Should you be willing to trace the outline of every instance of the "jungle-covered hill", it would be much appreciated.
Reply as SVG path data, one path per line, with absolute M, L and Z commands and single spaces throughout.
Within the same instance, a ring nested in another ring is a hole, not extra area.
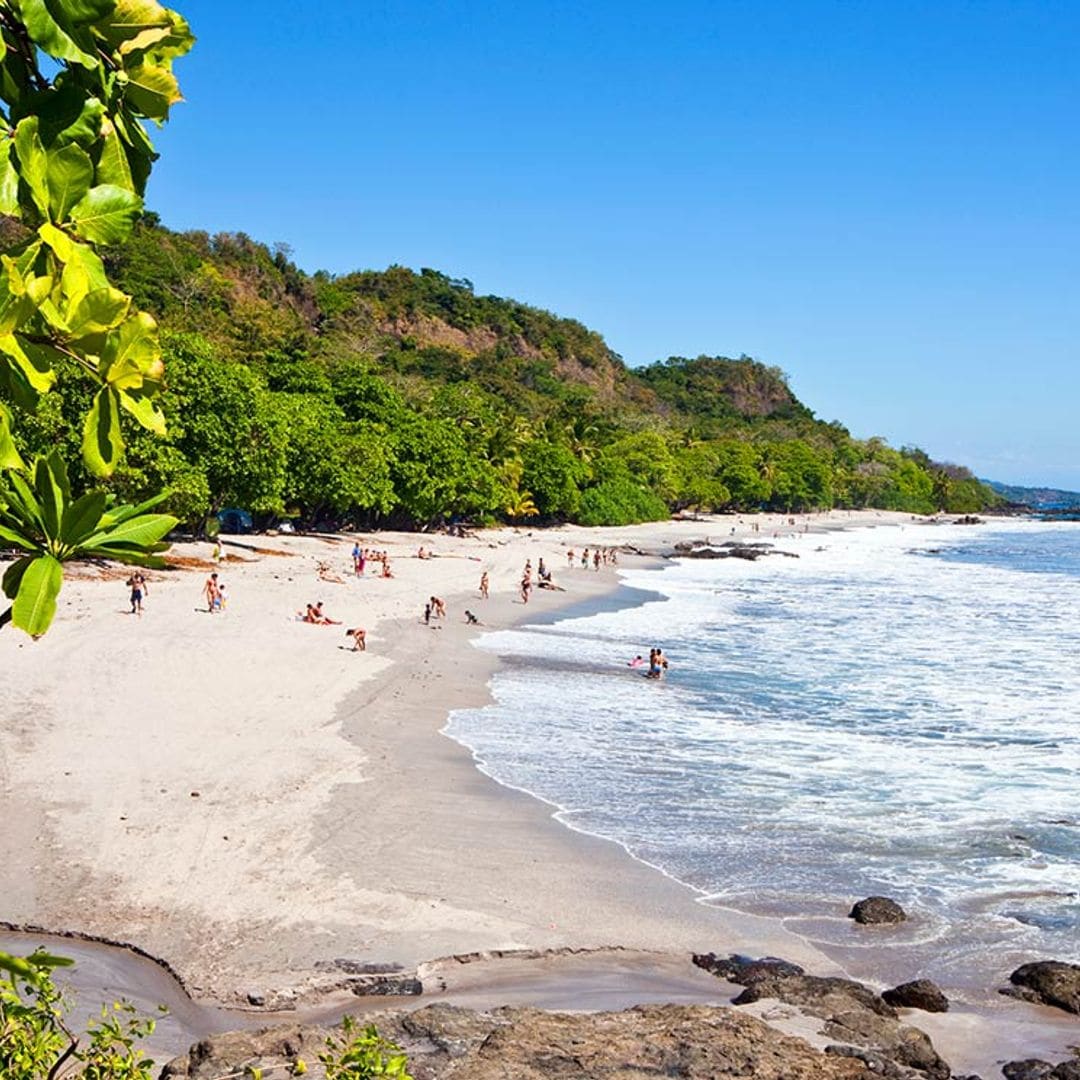
M 631 370 L 595 330 L 513 300 L 476 295 L 470 281 L 400 267 L 335 276 L 298 270 L 283 247 L 272 250 L 244 235 L 170 232 L 148 213 L 128 241 L 107 254 L 109 276 L 161 322 L 166 346 L 168 435 L 162 439 L 131 426 L 126 461 L 110 483 L 132 498 L 169 486 L 173 511 L 192 523 L 227 505 L 318 522 L 425 524 L 458 516 L 479 520 L 565 517 L 590 525 L 656 519 L 680 508 L 793 510 L 837 506 L 961 512 L 983 509 L 997 498 L 964 468 L 931 462 L 923 452 L 855 439 L 838 423 L 823 423 L 793 395 L 782 372 L 746 358 L 674 358 Z M 61 443 L 75 461 L 88 399 L 63 379 L 64 395 L 50 394 L 18 431 L 30 451 Z

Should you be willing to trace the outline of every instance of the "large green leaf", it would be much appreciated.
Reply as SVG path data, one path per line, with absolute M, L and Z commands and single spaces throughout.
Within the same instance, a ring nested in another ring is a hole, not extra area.
M 100 62 L 93 52 L 93 42 L 87 31 L 81 30 L 68 20 L 58 0 L 53 0 L 57 7 L 51 10 L 46 0 L 20 0 L 20 8 L 27 31 L 32 41 L 53 58 L 77 63 L 89 69 L 95 68 Z
M 144 548 L 156 544 L 176 526 L 177 518 L 166 514 L 144 514 L 104 530 L 100 530 L 85 541 L 84 547 L 105 550 L 114 547 L 133 547 Z
M 102 531 L 109 529 L 122 522 L 132 519 L 161 504 L 169 497 L 170 492 L 166 490 L 155 495 L 137 505 L 120 505 L 109 508 L 103 516 L 101 521 Z
M 126 315 L 131 303 L 131 298 L 120 290 L 110 287 L 105 287 L 87 293 L 68 316 L 68 323 L 72 338 L 76 340 L 94 334 L 101 334 L 119 325 Z
M 64 513 L 60 530 L 60 538 L 66 546 L 74 548 L 97 530 L 106 504 L 107 496 L 102 491 L 93 491 L 85 494 L 68 506 Z
M 26 551 L 40 551 L 40 546 L 32 538 L 13 528 L 0 523 L 0 539 L 5 543 Z M 14 596 L 12 591 L 8 596 Z
M 105 387 L 95 395 L 91 409 L 85 420 L 82 446 L 84 463 L 93 475 L 105 478 L 111 474 L 119 460 L 123 449 L 117 392 L 110 387 Z
M 116 6 L 116 0 L 52 0 L 53 9 L 64 16 L 70 23 L 75 25 L 91 23 L 96 23 L 112 13 Z
M 0 402 L 0 469 L 24 469 L 25 465 L 16 447 L 10 431 L 11 414 L 7 406 Z
M 90 189 L 85 196 L 70 212 L 76 234 L 92 243 L 107 244 L 118 243 L 128 236 L 142 208 L 142 199 L 131 191 L 113 184 L 101 184 Z
M 164 414 L 156 407 L 150 397 L 137 391 L 119 390 L 121 406 L 138 421 L 141 426 L 158 435 L 165 435 L 167 431 Z
M 142 114 L 160 123 L 167 119 L 170 106 L 182 100 L 177 79 L 167 67 L 144 60 L 128 69 L 128 83 L 125 93 L 125 100 Z
M 159 382 L 164 373 L 156 320 L 146 312 L 138 311 L 123 322 L 108 338 L 102 351 L 100 369 L 102 378 L 115 387 L 129 390 L 140 388 L 147 379 Z
M 73 143 L 47 152 L 47 176 L 49 191 L 50 208 L 53 220 L 59 222 L 65 221 L 70 210 L 85 197 L 91 186 L 94 171 L 90 156 L 80 147 Z
M 22 375 L 33 388 L 40 393 L 48 391 L 55 380 L 55 374 L 47 365 L 43 366 L 43 361 L 39 351 L 29 347 L 13 334 L 0 334 L 0 353 L 7 357 L 19 370 Z
M 38 133 L 38 117 L 27 117 L 17 124 L 14 141 L 15 150 L 18 157 L 20 174 L 42 216 L 47 217 L 49 212 L 49 191 L 47 175 L 48 159 Z
M 29 532 L 44 537 L 45 527 L 41 507 L 36 496 L 30 486 L 19 472 L 9 472 L 6 479 L 8 486 L 7 498 L 9 503 L 8 516 L 16 519 Z
M 5 137 L 0 143 L 0 214 L 16 215 L 19 209 L 18 198 L 18 186 L 19 176 L 11 155 L 12 142 Z
M 55 84 L 46 90 L 23 99 L 15 117 L 35 115 L 39 118 L 39 135 L 46 151 L 75 142 L 89 151 L 99 138 L 105 106 L 97 96 L 89 95 L 84 87 L 69 81 L 61 85 Z
M 100 152 L 96 168 L 96 180 L 98 184 L 111 184 L 135 192 L 135 186 L 126 150 L 115 125 L 110 119 L 106 118 L 102 125 Z
M 32 559 L 22 575 L 12 607 L 12 624 L 35 638 L 41 636 L 51 624 L 55 615 L 57 597 L 61 589 L 63 578 L 61 563 L 50 555 L 43 555 Z
M 66 472 L 62 460 L 54 451 L 47 457 L 38 457 L 34 464 L 34 490 L 41 508 L 42 519 L 47 537 L 58 538 L 60 531 L 60 524 L 66 508 L 69 491 Z

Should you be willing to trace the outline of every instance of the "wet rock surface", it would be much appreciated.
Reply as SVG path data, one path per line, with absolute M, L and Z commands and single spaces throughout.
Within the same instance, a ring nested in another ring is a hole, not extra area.
M 920 979 L 905 983 L 883 992 L 881 996 L 885 1002 L 897 1008 L 911 1008 L 931 1012 L 947 1012 L 949 1001 L 939 987 L 930 980 Z
M 1057 961 L 1040 961 L 1023 965 L 1012 972 L 1010 979 L 1011 986 L 1002 992 L 1021 999 L 1052 1006 L 1071 1013 L 1080 1014 L 1080 965 Z
M 678 1077 L 687 1080 L 870 1080 L 884 1075 L 856 1056 L 822 1053 L 802 1040 L 783 1035 L 758 1020 L 729 1009 L 700 1006 L 644 1006 L 617 1013 L 560 1015 L 527 1008 L 505 1008 L 482 1013 L 444 1005 L 433 1005 L 412 1013 L 383 1013 L 371 1018 L 384 1036 L 400 1044 L 409 1055 L 409 1072 L 418 1080 L 643 1080 L 648 1077 Z M 328 1033 L 323 1029 L 292 1026 L 259 1032 L 225 1034 L 204 1040 L 166 1066 L 161 1076 L 167 1080 L 209 1080 L 246 1070 L 288 1067 L 301 1058 L 311 1080 L 321 1080 L 323 1072 L 317 1061 Z
M 887 897 L 873 896 L 864 899 L 856 903 L 848 916 L 863 925 L 873 925 L 896 924 L 907 920 L 908 916 L 899 903 Z
M 804 968 L 783 959 L 772 957 L 765 957 L 758 959 L 733 954 L 726 956 L 719 956 L 713 953 L 693 954 L 692 961 L 698 967 L 737 985 L 748 986 L 759 980 L 767 978 L 786 977 L 805 974 Z

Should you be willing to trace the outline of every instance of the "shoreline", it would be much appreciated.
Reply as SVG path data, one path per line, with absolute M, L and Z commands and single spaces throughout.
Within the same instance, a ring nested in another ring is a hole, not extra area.
M 669 959 L 696 951 L 772 953 L 794 960 L 816 974 L 841 974 L 843 968 L 772 916 L 748 914 L 703 903 L 700 892 L 630 854 L 623 845 L 577 829 L 558 818 L 558 807 L 489 776 L 469 749 L 444 731 L 452 710 L 481 708 L 491 700 L 490 680 L 503 663 L 496 654 L 471 644 L 480 634 L 529 622 L 554 622 L 584 605 L 617 604 L 624 585 L 611 574 L 564 570 L 553 557 L 556 579 L 573 585 L 573 592 L 536 596 L 526 610 L 504 593 L 483 606 L 468 589 L 442 590 L 455 615 L 467 603 L 490 625 L 475 629 L 450 619 L 442 630 L 427 629 L 415 619 L 415 596 L 382 611 L 369 635 L 370 660 L 372 669 L 318 715 L 316 729 L 348 744 L 330 756 L 344 758 L 348 768 L 333 768 L 306 841 L 286 849 L 302 862 L 301 896 L 290 903 L 262 905 L 266 921 L 238 928 L 169 918 L 169 926 L 148 926 L 155 947 L 140 933 L 127 934 L 144 954 L 174 966 L 193 1002 L 240 1004 L 249 994 L 297 1004 L 333 985 L 325 965 L 339 958 L 432 968 L 432 958 L 474 953 L 538 950 L 550 965 L 548 988 L 559 979 L 559 950 L 594 949 L 603 954 L 631 952 Z M 532 551 L 591 541 L 620 544 L 628 532 L 650 533 L 661 548 L 675 535 L 699 540 L 714 520 L 604 530 L 561 529 L 522 535 L 482 534 L 479 543 L 510 549 L 512 563 Z M 984 1038 L 997 1019 L 958 1012 L 940 1022 L 911 1017 L 919 1026 L 944 1025 L 935 1038 L 947 1058 L 949 1041 L 967 1026 L 967 1038 Z M 1056 1041 L 1059 1018 L 1015 1003 L 1028 1017 L 1021 1026 Z M 341 889 L 355 905 L 351 914 L 327 925 L 324 898 Z M 835 517 L 832 528 L 892 523 L 875 513 L 868 520 Z M 419 570 L 454 569 L 456 583 L 464 579 L 456 565 L 438 558 Z M 0 796 L 8 797 L 10 770 L 0 755 Z M 485 967 L 476 979 L 499 985 L 499 975 Z M 316 540 L 308 546 L 336 544 L 340 555 L 352 541 Z M 49 815 L 31 810 L 31 826 Z M 11 832 L 27 835 L 26 820 Z M 721 982 L 713 995 L 728 998 Z

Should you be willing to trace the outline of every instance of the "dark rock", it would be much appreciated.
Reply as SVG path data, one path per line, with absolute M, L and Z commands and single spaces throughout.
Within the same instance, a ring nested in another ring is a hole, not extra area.
M 1080 1080 L 1080 1060 L 1073 1059 L 1059 1064 L 1052 1069 L 1050 1075 L 1051 1080 Z
M 946 1012 L 949 1006 L 947 998 L 936 984 L 926 978 L 905 983 L 886 991 L 882 995 L 883 1000 L 896 1008 L 913 1008 L 931 1012 Z
M 949 1067 L 936 1052 L 929 1037 L 923 1032 L 900 1022 L 896 1010 L 868 987 L 850 980 L 839 978 L 824 978 L 804 975 L 760 979 L 748 987 L 733 1001 L 740 1005 L 771 998 L 799 1007 L 804 1013 L 825 1020 L 824 1031 L 827 1036 L 840 1042 L 877 1053 L 897 1065 L 917 1070 L 937 1080 L 945 1080 L 950 1074 Z
M 901 906 L 895 901 L 889 898 L 877 896 L 871 896 L 856 903 L 849 914 L 850 918 L 863 925 L 896 924 L 906 920 L 908 916 Z
M 396 977 L 375 976 L 350 978 L 341 985 L 357 996 L 417 996 L 423 993 L 422 981 L 414 977 Z
M 261 1007 L 265 1005 L 266 1001 L 265 995 L 254 991 L 248 993 L 246 996 L 247 1002 L 251 1005 L 257 1007 Z
M 1050 1063 L 1035 1059 L 1027 1059 L 1010 1062 L 1003 1066 L 1002 1072 L 1006 1080 L 1047 1080 L 1051 1073 L 1053 1067 Z
M 695 965 L 721 978 L 738 985 L 748 986 L 761 979 L 786 977 L 805 974 L 804 969 L 797 965 L 779 958 L 769 957 L 755 959 L 735 954 L 724 957 L 709 953 L 707 954 L 694 954 L 692 960 Z
M 641 1077 L 677 1077 L 683 1080 L 873 1080 L 884 1076 L 858 1057 L 824 1054 L 800 1039 L 781 1034 L 760 1021 L 727 1008 L 666 1005 L 644 1006 L 616 1013 L 566 1015 L 525 1008 L 504 1008 L 483 1013 L 442 1005 L 435 1005 L 410 1013 L 393 1012 L 364 1016 L 387 1038 L 401 1045 L 408 1055 L 410 1074 L 417 1080 L 623 1080 Z M 286 1069 L 298 1057 L 313 1065 L 328 1033 L 324 1030 L 295 1028 L 224 1034 L 207 1039 L 164 1067 L 164 1080 L 212 1080 L 247 1069 Z
M 377 962 L 359 961 L 346 958 L 337 958 L 329 961 L 317 961 L 314 966 L 317 971 L 340 971 L 347 974 L 358 975 L 374 975 L 399 974 L 404 970 L 401 964 L 389 962 Z
M 1011 973 L 1010 981 L 1016 989 L 1012 994 L 1024 999 L 1053 1006 L 1072 1013 L 1080 1014 L 1080 965 L 1057 961 L 1040 961 L 1023 965 Z

